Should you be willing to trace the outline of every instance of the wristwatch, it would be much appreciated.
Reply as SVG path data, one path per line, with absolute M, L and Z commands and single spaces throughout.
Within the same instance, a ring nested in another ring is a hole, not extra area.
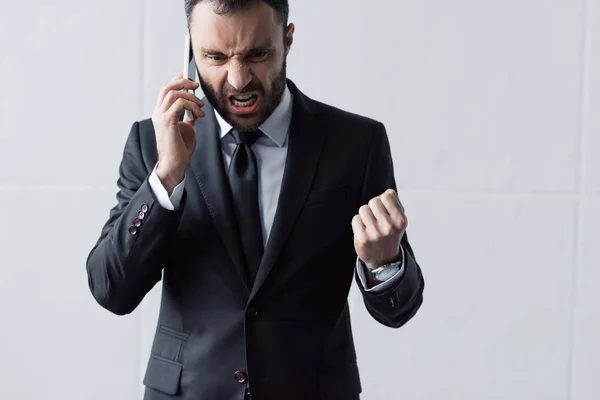
M 400 269 L 402 265 L 402 261 L 386 264 L 375 269 L 371 270 L 368 268 L 366 268 L 371 277 L 378 281 L 382 282 L 386 281 L 394 276 Z

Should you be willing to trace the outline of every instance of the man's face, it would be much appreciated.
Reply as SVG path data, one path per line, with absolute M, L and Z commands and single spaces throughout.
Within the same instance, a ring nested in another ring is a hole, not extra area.
M 293 23 L 287 27 L 285 41 L 282 28 L 273 9 L 263 2 L 255 2 L 249 8 L 227 15 L 219 15 L 214 12 L 214 4 L 210 1 L 202 1 L 195 8 L 192 14 L 190 29 L 193 49 L 199 72 L 201 86 L 208 100 L 225 120 L 240 131 L 253 131 L 268 118 L 280 102 L 286 85 L 286 58 L 292 44 L 294 28 Z

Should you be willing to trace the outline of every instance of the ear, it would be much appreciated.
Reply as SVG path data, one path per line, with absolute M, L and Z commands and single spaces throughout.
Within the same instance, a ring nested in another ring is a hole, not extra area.
M 289 54 L 291 47 L 293 43 L 293 37 L 295 30 L 295 25 L 291 22 L 286 29 L 285 40 L 284 44 L 285 46 L 285 52 L 286 56 Z

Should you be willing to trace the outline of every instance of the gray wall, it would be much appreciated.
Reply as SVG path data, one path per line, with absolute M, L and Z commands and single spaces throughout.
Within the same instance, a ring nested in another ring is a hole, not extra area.
M 431 0 L 425 1 L 291 0 L 291 20 L 297 24 L 296 39 L 289 61 L 289 75 L 309 96 L 385 122 L 393 148 L 399 192 L 409 214 L 409 233 L 426 278 L 425 302 L 418 316 L 402 330 L 389 330 L 368 317 L 355 288 L 350 297 L 365 399 L 489 400 L 600 399 L 600 294 L 594 290 L 600 279 L 600 103 L 600 4 L 593 0 Z M 153 291 L 134 315 L 115 317 L 97 306 L 86 288 L 85 259 L 115 201 L 117 171 L 125 139 L 132 121 L 150 116 L 159 88 L 181 70 L 184 24 L 183 1 L 142 1 L 0 1 L 0 233 L 2 273 L 0 284 L 0 399 L 139 399 L 159 301 L 158 290 Z

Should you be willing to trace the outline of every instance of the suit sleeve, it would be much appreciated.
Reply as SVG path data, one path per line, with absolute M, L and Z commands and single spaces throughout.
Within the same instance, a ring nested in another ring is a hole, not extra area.
M 117 204 L 110 210 L 109 217 L 101 231 L 100 237 L 88 256 L 86 266 L 89 287 L 93 296 L 101 306 L 118 315 L 124 315 L 132 312 L 162 276 L 162 270 L 167 260 L 171 244 L 171 239 L 177 230 L 187 195 L 183 194 L 180 209 L 173 211 L 161 207 L 149 183 L 149 174 L 142 157 L 140 141 L 140 126 L 137 121 L 133 125 L 126 143 L 119 171 L 117 199 Z
M 397 328 L 401 327 L 413 317 L 421 306 L 423 299 L 424 282 L 422 274 L 406 234 L 402 238 L 401 245 L 404 251 L 404 273 L 401 279 L 382 292 L 367 292 L 361 282 L 356 272 L 355 276 L 367 309 L 374 319 L 386 326 Z M 370 148 L 365 175 L 363 183 L 362 203 L 367 204 L 369 200 L 381 194 L 391 188 L 397 191 L 394 175 L 393 165 L 389 142 L 384 125 L 379 123 Z

